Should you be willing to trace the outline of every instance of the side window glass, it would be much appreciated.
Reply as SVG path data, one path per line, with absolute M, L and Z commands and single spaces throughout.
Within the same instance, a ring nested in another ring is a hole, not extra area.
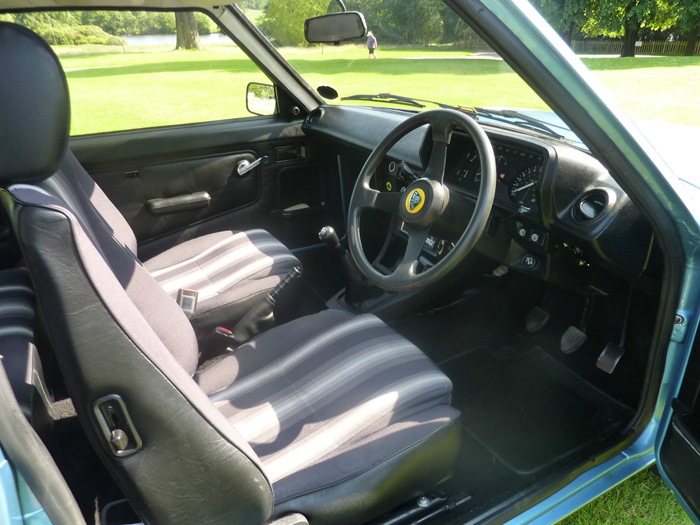
M 3 19 L 28 27 L 44 38 L 56 52 L 64 68 L 70 89 L 72 112 L 71 135 L 78 135 L 223 120 L 252 116 L 247 107 L 247 87 L 250 82 L 269 84 L 269 80 L 248 57 L 206 14 L 198 12 L 128 11 L 53 11 L 1 15 Z

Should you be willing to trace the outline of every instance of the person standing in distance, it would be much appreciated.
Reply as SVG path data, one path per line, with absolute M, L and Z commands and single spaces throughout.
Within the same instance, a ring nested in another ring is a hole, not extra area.
M 369 58 L 372 59 L 372 58 L 377 59 L 376 50 L 377 46 L 377 42 L 376 38 L 370 30 L 367 34 L 368 39 L 364 47 L 367 47 L 369 52 Z

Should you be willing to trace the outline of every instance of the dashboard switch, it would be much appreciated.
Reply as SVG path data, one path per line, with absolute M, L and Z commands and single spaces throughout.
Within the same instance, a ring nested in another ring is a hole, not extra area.
M 532 269 L 536 267 L 537 265 L 537 260 L 535 256 L 528 254 L 522 258 L 522 262 L 523 266 L 527 269 Z

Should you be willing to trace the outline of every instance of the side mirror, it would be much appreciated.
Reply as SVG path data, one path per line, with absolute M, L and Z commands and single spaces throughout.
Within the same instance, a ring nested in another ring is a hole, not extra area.
M 362 37 L 366 34 L 367 28 L 364 16 L 359 12 L 351 12 L 350 11 L 323 15 L 305 20 L 305 38 L 310 43 L 337 43 Z
M 246 104 L 246 108 L 250 113 L 263 116 L 272 115 L 276 113 L 277 105 L 275 90 L 272 85 L 252 82 L 247 85 Z

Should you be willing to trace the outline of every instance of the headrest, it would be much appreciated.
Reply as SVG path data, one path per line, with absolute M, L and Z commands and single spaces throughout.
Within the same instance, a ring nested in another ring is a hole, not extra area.
M 32 31 L 15 24 L 0 22 L 0 70 L 2 77 L 0 84 L 0 184 L 6 185 L 39 181 L 53 174 L 61 163 L 66 152 L 70 130 L 70 104 L 67 84 L 64 72 L 55 54 L 48 44 Z

